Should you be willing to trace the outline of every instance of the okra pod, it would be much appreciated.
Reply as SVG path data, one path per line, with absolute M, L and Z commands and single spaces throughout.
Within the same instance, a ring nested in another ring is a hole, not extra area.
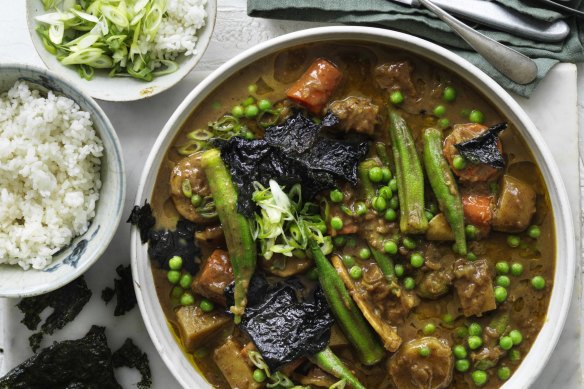
M 442 138 L 442 133 L 437 129 L 433 128 L 429 128 L 424 131 L 423 137 L 424 149 L 423 155 L 425 167 L 431 187 L 437 199 L 440 210 L 443 212 L 454 234 L 457 249 L 459 254 L 466 255 L 467 250 L 464 223 L 464 213 L 461 198 L 458 187 L 449 165 L 443 155 Z
M 359 189 L 361 198 L 368 204 L 366 205 L 371 205 L 371 200 L 376 194 L 376 190 L 373 184 L 369 178 L 369 172 L 371 168 L 379 166 L 376 161 L 372 159 L 368 159 L 359 163 L 357 171 L 359 179 Z
M 384 349 L 373 331 L 366 321 L 361 312 L 352 299 L 341 278 L 333 266 L 324 255 L 314 240 L 309 238 L 309 246 L 318 271 L 319 282 L 323 289 L 328 303 L 340 326 L 350 343 L 355 347 L 358 356 L 361 362 L 366 365 L 372 365 L 378 362 L 384 357 L 385 353 Z
M 315 354 L 311 359 L 319 368 L 339 379 L 344 379 L 351 389 L 366 389 L 353 374 L 333 352 L 328 346 L 325 349 Z
M 389 130 L 392 144 L 392 148 L 395 164 L 395 174 L 397 179 L 398 189 L 398 195 L 400 206 L 400 229 L 402 233 L 413 234 L 417 234 L 425 232 L 428 226 L 428 222 L 425 215 L 424 206 L 424 177 L 422 167 L 416 149 L 413 137 L 404 119 L 397 112 L 391 112 Z
M 400 293 L 400 288 L 395 275 L 394 266 L 393 260 L 387 255 L 372 247 L 370 247 L 373 257 L 390 285 L 392 294 L 399 297 Z
M 250 280 L 256 268 L 256 245 L 252 235 L 249 222 L 246 217 L 237 212 L 237 193 L 226 166 L 221 158 L 219 149 L 212 149 L 205 152 L 202 156 L 201 163 L 207 178 L 217 213 L 223 228 L 233 270 L 235 286 L 234 291 L 234 306 L 230 307 L 230 311 L 234 314 L 235 322 L 239 323 L 244 312 L 247 301 L 247 291 Z

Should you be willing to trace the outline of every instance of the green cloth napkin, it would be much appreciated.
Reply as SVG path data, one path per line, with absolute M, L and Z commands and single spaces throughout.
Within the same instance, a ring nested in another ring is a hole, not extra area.
M 484 71 L 505 88 L 522 96 L 528 97 L 540 81 L 557 62 L 584 62 L 584 33 L 581 29 L 582 25 L 574 17 L 567 19 L 572 31 L 564 41 L 554 43 L 538 42 L 482 27 L 478 28 L 482 33 L 519 51 L 535 60 L 538 67 L 538 75 L 535 81 L 527 85 L 518 85 L 502 75 L 473 50 L 444 23 L 435 17 L 430 11 L 420 8 L 413 8 L 385 0 L 248 0 L 247 11 L 250 16 L 267 18 L 380 26 L 412 34 L 432 41 L 442 46 L 446 46 Z M 520 0 L 495 0 L 503 5 L 542 20 L 553 21 L 562 18 L 561 14 L 550 10 L 528 6 Z M 579 5 L 582 0 L 575 0 Z

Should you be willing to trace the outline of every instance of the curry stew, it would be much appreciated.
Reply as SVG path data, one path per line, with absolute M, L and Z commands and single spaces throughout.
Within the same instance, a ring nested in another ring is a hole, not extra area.
M 543 326 L 552 288 L 555 246 L 553 219 L 547 190 L 530 151 L 512 124 L 472 87 L 446 69 L 397 49 L 344 42 L 299 46 L 262 58 L 224 81 L 188 118 L 166 155 L 151 200 L 157 230 L 190 247 L 154 253 L 160 242 L 149 240 L 158 297 L 167 317 L 197 369 L 213 387 L 222 388 L 444 388 L 501 387 L 519 366 Z

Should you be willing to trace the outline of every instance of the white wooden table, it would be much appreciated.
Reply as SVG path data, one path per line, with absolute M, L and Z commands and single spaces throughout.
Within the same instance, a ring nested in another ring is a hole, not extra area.
M 200 64 L 182 83 L 169 91 L 144 101 L 127 103 L 100 103 L 116 129 L 123 145 L 128 184 L 125 208 L 128 213 L 133 203 L 144 160 L 161 128 L 179 103 L 207 72 L 213 70 L 238 53 L 260 42 L 285 33 L 321 25 L 316 23 L 266 20 L 246 17 L 245 0 L 219 0 L 218 16 L 213 39 Z M 578 143 L 574 140 L 578 137 L 577 112 L 584 113 L 584 100 L 577 99 L 577 89 L 584 89 L 584 76 L 576 77 L 576 66 L 562 65 L 555 68 L 542 83 L 530 100 L 517 99 L 539 127 L 555 155 L 568 189 L 573 209 L 576 226 L 579 231 L 580 192 L 578 170 Z M 129 227 L 123 223 L 111 245 L 99 262 L 86 274 L 87 282 L 95 294 L 78 318 L 44 342 L 44 347 L 54 340 L 81 338 L 93 323 L 106 326 L 110 347 L 116 350 L 129 335 L 148 354 L 153 372 L 153 388 L 178 388 L 178 385 L 161 360 L 149 339 L 137 308 L 123 317 L 113 318 L 113 305 L 105 306 L 99 296 L 102 289 L 112 283 L 117 265 L 129 263 Z M 571 389 L 582 387 L 581 378 L 580 327 L 581 317 L 580 282 L 578 282 L 566 328 L 550 361 L 534 388 L 552 388 Z M 26 26 L 24 1 L 3 0 L 0 16 L 0 63 L 17 62 L 43 66 L 31 43 Z M 4 360 L 0 351 L 0 375 L 29 355 L 28 342 L 29 331 L 19 322 L 21 315 L 14 307 L 15 300 L 0 299 L 0 348 L 5 349 Z M 139 376 L 132 370 L 119 370 L 117 375 L 124 388 L 134 388 Z

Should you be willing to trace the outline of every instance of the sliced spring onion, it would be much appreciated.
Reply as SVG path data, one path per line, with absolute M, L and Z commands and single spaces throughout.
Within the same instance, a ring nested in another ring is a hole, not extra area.
M 162 75 L 174 73 L 178 68 L 178 64 L 174 61 L 168 60 L 160 60 L 160 61 L 165 67 L 165 69 L 154 71 L 153 74 L 155 76 L 160 76 Z
M 192 131 L 187 134 L 187 138 L 195 140 L 205 141 L 211 139 L 214 135 L 209 131 L 205 129 L 198 129 L 193 131 Z
M 200 141 L 196 141 L 192 140 L 181 146 L 177 149 L 177 151 L 180 155 L 187 156 L 195 153 L 204 149 L 204 143 Z
M 120 2 L 119 6 L 115 7 L 108 5 L 103 5 L 100 10 L 103 15 L 114 24 L 121 29 L 127 29 L 129 26 L 128 14 L 125 8 L 125 2 Z
M 103 50 L 96 48 L 89 48 L 81 50 L 72 53 L 66 57 L 61 60 L 62 63 L 66 65 L 83 64 L 88 64 L 92 62 L 97 60 L 103 54 Z
M 63 39 L 65 27 L 63 22 L 58 22 L 57 23 L 51 24 L 49 28 L 49 38 L 51 42 L 57 45 L 61 44 Z

